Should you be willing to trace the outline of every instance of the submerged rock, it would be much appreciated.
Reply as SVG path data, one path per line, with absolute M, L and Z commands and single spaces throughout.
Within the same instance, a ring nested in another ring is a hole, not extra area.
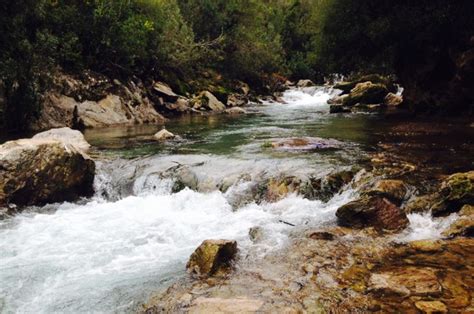
M 342 104 L 331 104 L 330 107 L 329 112 L 332 113 L 347 113 L 351 112 L 351 111 L 350 107 L 343 106 Z
M 304 137 L 302 138 L 292 138 L 275 140 L 271 142 L 271 146 L 278 149 L 300 151 L 306 151 L 326 149 L 337 149 L 341 147 L 341 142 L 331 139 L 327 139 L 312 137 Z
M 339 208 L 336 213 L 338 219 L 338 223 L 343 226 L 356 228 L 373 227 L 377 229 L 398 230 L 405 228 L 408 224 L 408 220 L 404 212 L 399 207 L 392 203 L 388 199 L 378 196 L 366 196 L 354 201 L 353 201 Z
M 247 111 L 245 109 L 238 107 L 233 107 L 225 110 L 225 113 L 228 114 L 232 115 L 247 114 Z
M 201 276 L 208 276 L 219 275 L 228 272 L 231 267 L 231 262 L 235 259 L 238 250 L 236 241 L 226 240 L 205 240 L 194 252 L 191 256 L 186 266 L 188 272 Z
M 251 241 L 255 243 L 260 242 L 263 238 L 263 231 L 262 227 L 256 226 L 258 227 L 253 227 L 249 229 L 249 237 Z
M 90 196 L 93 192 L 93 182 L 95 174 L 95 164 L 91 159 L 75 146 L 70 143 L 60 141 L 54 138 L 38 136 L 37 138 L 11 141 L 0 146 L 0 206 L 12 203 L 22 206 L 31 205 L 37 205 L 52 202 L 71 201 L 81 196 Z M 80 142 L 85 148 L 84 143 Z

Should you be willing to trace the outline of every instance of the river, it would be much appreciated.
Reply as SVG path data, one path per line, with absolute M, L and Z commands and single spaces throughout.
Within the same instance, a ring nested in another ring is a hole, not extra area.
M 122 127 L 85 131 L 86 138 L 94 147 L 92 154 L 97 161 L 96 192 L 95 197 L 72 203 L 52 204 L 42 207 L 31 207 L 15 217 L 0 221 L 0 312 L 8 313 L 134 312 L 153 293 L 185 275 L 185 264 L 190 254 L 204 239 L 221 238 L 237 240 L 242 253 L 256 259 L 285 245 L 291 232 L 299 226 L 336 224 L 335 210 L 358 194 L 348 187 L 327 202 L 312 200 L 293 194 L 275 202 L 259 202 L 251 197 L 253 184 L 264 178 L 286 175 L 322 177 L 332 171 L 351 168 L 367 159 L 368 153 L 373 152 L 381 139 L 398 142 L 399 133 L 388 135 L 386 122 L 377 115 L 330 115 L 326 102 L 335 92 L 328 86 L 292 90 L 283 93 L 283 102 L 265 102 L 250 106 L 246 116 L 188 116 L 170 121 L 166 127 L 181 136 L 180 140 L 164 143 L 155 142 L 151 136 L 162 127 L 156 126 Z M 434 168 L 444 166 L 456 171 L 456 165 L 470 166 L 470 161 L 449 165 L 451 149 L 466 149 L 471 152 L 471 141 L 468 148 L 462 145 L 473 134 L 469 129 L 453 140 L 452 134 L 431 136 L 424 133 L 416 137 L 416 143 L 426 143 L 426 136 L 436 137 L 443 156 L 432 161 Z M 338 149 L 308 150 L 273 149 L 267 144 L 277 139 L 294 137 L 324 138 L 337 141 Z M 433 221 L 430 216 L 415 215 L 410 218 L 412 225 L 404 236 L 410 239 L 437 237 L 447 220 Z M 173 193 L 176 178 L 174 170 L 196 186 L 193 190 L 187 188 Z M 265 232 L 265 239 L 256 245 L 248 237 L 249 228 L 260 226 Z M 416 151 L 421 157 L 426 146 L 408 145 L 406 153 Z

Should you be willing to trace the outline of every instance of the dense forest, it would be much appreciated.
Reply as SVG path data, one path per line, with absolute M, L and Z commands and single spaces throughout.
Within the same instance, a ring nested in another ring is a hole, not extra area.
M 4 0 L 0 5 L 0 69 L 1 91 L 0 114 L 3 125 L 11 129 L 21 128 L 38 110 L 38 96 L 49 84 L 50 77 L 55 71 L 78 72 L 88 69 L 115 78 L 135 77 L 164 80 L 180 93 L 193 92 L 205 73 L 211 72 L 230 80 L 236 79 L 245 81 L 258 91 L 272 76 L 294 79 L 305 78 L 320 81 L 328 74 L 378 73 L 395 74 L 404 86 L 410 89 L 406 92 L 420 108 L 467 109 L 473 95 L 460 95 L 459 90 L 469 88 L 473 78 L 469 68 L 458 70 L 473 56 L 462 54 L 474 46 L 474 3 L 468 0 L 449 1 L 443 0 L 400 1 L 382 0 L 181 0 L 19 0 Z M 456 95 L 451 91 L 454 85 L 457 90 Z

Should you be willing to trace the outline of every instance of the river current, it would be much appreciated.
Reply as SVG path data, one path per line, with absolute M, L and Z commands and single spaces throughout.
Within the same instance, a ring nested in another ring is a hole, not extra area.
M 290 233 L 300 226 L 335 224 L 335 209 L 357 196 L 355 191 L 347 188 L 327 202 L 311 200 L 292 194 L 276 202 L 257 202 L 249 197 L 249 186 L 263 177 L 282 175 L 307 175 L 322 176 L 334 170 L 347 168 L 357 163 L 373 148 L 369 125 L 375 117 L 370 115 L 334 116 L 328 114 L 329 108 L 326 102 L 335 92 L 329 86 L 290 90 L 284 93 L 281 102 L 265 102 L 251 106 L 248 115 L 237 117 L 218 116 L 188 117 L 170 121 L 166 128 L 181 136 L 181 140 L 165 144 L 156 143 L 150 137 L 162 127 L 148 126 L 86 131 L 86 138 L 94 146 L 93 155 L 97 160 L 96 196 L 81 201 L 29 208 L 21 214 L 0 222 L 0 313 L 21 313 L 134 312 L 153 293 L 185 275 L 185 264 L 190 254 L 204 239 L 237 239 L 241 251 L 252 258 L 258 258 L 287 244 Z M 275 139 L 306 136 L 335 139 L 342 144 L 341 149 L 325 151 L 290 151 L 270 149 L 266 143 Z M 402 236 L 407 240 L 436 237 L 448 223 L 447 219 L 435 221 L 429 216 L 410 215 L 411 226 Z M 195 188 L 172 193 L 176 178 L 162 174 L 183 164 L 191 173 Z M 260 226 L 265 233 L 264 240 L 255 245 L 248 237 L 249 228 Z

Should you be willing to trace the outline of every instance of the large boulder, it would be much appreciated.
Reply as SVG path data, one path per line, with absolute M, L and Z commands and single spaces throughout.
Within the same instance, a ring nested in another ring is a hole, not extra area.
M 85 140 L 84 136 L 81 132 L 77 130 L 73 130 L 67 127 L 62 128 L 51 129 L 47 131 L 36 134 L 32 139 L 52 139 L 60 141 L 69 145 L 75 146 L 79 151 L 86 152 L 90 149 L 91 145 Z
M 208 110 L 216 112 L 220 112 L 225 110 L 226 109 L 225 105 L 216 98 L 212 93 L 208 91 L 205 91 L 200 93 L 197 97 L 193 99 L 193 108 L 196 109 L 201 109 Z
M 397 88 L 393 82 L 392 78 L 376 74 L 368 74 L 370 75 L 365 75 L 354 78 L 350 80 L 336 83 L 333 88 L 341 90 L 345 94 L 350 94 L 351 90 L 355 88 L 357 84 L 365 82 L 371 82 L 371 83 L 384 85 L 390 92 L 396 92 Z
M 348 97 L 344 98 L 343 105 L 348 106 L 352 106 L 358 104 L 379 104 L 384 102 L 385 97 L 389 92 L 386 86 L 382 84 L 375 84 L 371 82 L 364 82 L 356 85 L 351 91 Z
M 186 266 L 188 272 L 200 276 L 211 276 L 223 274 L 230 270 L 232 261 L 235 259 L 238 250 L 236 241 L 226 240 L 205 240 L 194 252 L 191 256 Z
M 364 196 L 359 199 L 342 206 L 337 210 L 336 215 L 338 219 L 338 223 L 343 226 L 356 228 L 373 227 L 377 229 L 396 230 L 400 230 L 406 227 L 409 221 L 405 213 L 397 206 L 384 197 L 378 196 Z
M 52 202 L 70 201 L 82 196 L 90 196 L 93 192 L 93 184 L 95 172 L 95 163 L 80 149 L 86 147 L 83 141 L 77 141 L 77 147 L 73 141 L 62 141 L 56 137 L 59 132 L 66 133 L 70 131 L 61 131 L 50 131 L 53 135 L 51 138 L 41 135 L 31 139 L 24 139 L 8 142 L 0 146 L 0 207 L 11 203 L 21 206 L 41 204 Z

